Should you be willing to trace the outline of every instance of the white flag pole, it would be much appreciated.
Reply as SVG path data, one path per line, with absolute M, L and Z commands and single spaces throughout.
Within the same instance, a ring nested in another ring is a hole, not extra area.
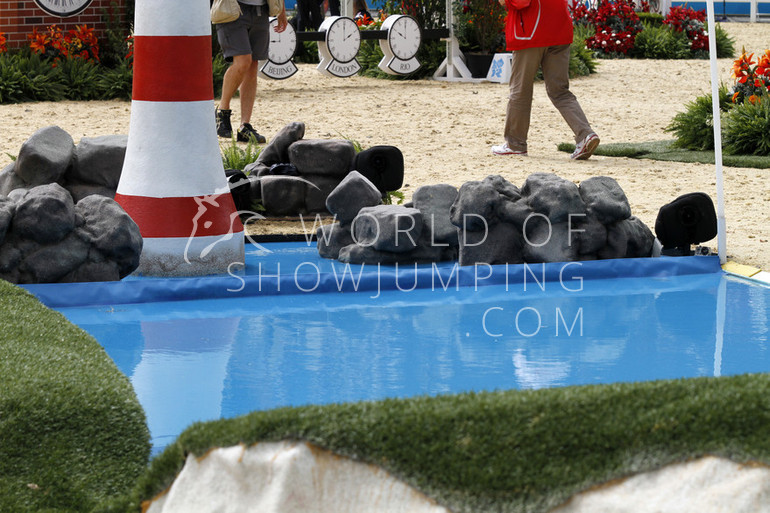
M 719 84 L 718 79 L 715 20 L 713 0 L 707 0 L 707 16 L 710 60 L 712 100 L 715 162 L 717 195 L 717 231 L 718 253 L 721 265 L 726 263 L 726 228 L 724 202 L 724 194 L 722 160 L 721 123 L 719 101 Z

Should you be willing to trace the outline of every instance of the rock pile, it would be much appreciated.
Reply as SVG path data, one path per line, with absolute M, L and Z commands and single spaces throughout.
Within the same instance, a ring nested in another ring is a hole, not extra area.
M 99 194 L 113 199 L 120 177 L 127 144 L 127 135 L 112 135 L 89 138 L 85 137 L 75 147 L 72 137 L 64 130 L 56 126 L 50 126 L 37 131 L 22 145 L 17 160 L 0 171 L 0 196 L 9 196 L 13 190 L 27 190 L 38 185 L 58 183 L 70 192 L 75 202 L 91 194 Z
M 328 196 L 354 168 L 356 153 L 354 144 L 347 140 L 304 139 L 305 123 L 295 122 L 284 127 L 261 152 L 256 161 L 244 168 L 243 172 L 250 177 L 252 194 L 261 199 L 267 215 L 294 215 L 327 211 L 326 202 Z M 403 164 L 400 173 L 393 173 L 397 176 L 379 176 L 388 172 L 372 165 L 369 172 L 378 175 L 369 177 L 395 191 L 402 186 Z M 378 199 L 386 191 L 379 190 Z M 388 147 L 394 151 L 401 155 L 396 148 Z
M 450 215 L 453 224 L 461 230 L 460 245 L 460 265 L 518 263 L 557 262 L 651 256 L 654 238 L 649 228 L 631 213 L 630 206 L 624 192 L 614 179 L 602 176 L 589 178 L 577 185 L 552 173 L 535 173 L 528 177 L 521 189 L 499 176 L 490 176 L 481 181 L 466 182 L 461 188 Z
M 38 283 L 117 280 L 133 272 L 138 267 L 142 244 L 139 228 L 113 199 L 119 178 L 126 144 L 126 136 L 109 136 L 83 139 L 76 147 L 68 133 L 57 127 L 47 127 L 36 132 L 22 145 L 17 160 L 0 172 L 0 278 L 13 283 Z
M 422 187 L 415 191 L 411 203 L 405 206 L 380 205 L 376 187 L 358 173 L 353 172 L 329 195 L 326 206 L 339 222 L 318 229 L 318 249 L 321 256 L 352 263 L 392 263 L 438 261 L 459 258 L 459 265 L 555 262 L 651 256 L 655 238 L 647 226 L 632 214 L 627 198 L 616 181 L 608 177 L 593 177 L 582 182 L 579 186 L 552 173 L 537 173 L 530 175 L 521 189 L 497 174 L 481 180 L 466 182 L 459 190 L 444 184 Z
M 381 205 L 381 194 L 372 182 L 356 171 L 352 171 L 327 198 L 326 207 L 340 222 L 322 226 L 317 233 L 319 255 L 351 263 L 384 263 L 431 262 L 452 260 L 457 257 L 458 244 L 457 231 L 450 223 L 449 210 L 457 195 L 457 189 L 450 185 L 441 184 L 421 187 L 415 193 L 413 202 L 410 206 Z

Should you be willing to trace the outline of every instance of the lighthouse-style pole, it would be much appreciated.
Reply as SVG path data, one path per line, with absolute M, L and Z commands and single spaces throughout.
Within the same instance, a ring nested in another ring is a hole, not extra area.
M 221 158 L 215 129 L 209 8 L 205 0 L 136 0 L 134 34 L 134 68 L 131 116 L 127 149 L 121 177 L 115 198 L 138 225 L 145 241 L 137 274 L 157 276 L 187 276 L 224 273 L 233 262 L 244 262 L 244 245 L 243 228 L 231 197 Z

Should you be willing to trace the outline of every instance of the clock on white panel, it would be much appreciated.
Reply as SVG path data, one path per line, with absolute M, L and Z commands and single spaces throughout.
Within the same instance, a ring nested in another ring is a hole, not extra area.
M 34 0 L 37 5 L 44 11 L 51 15 L 58 17 L 69 17 L 77 15 L 87 8 L 92 2 L 92 0 Z

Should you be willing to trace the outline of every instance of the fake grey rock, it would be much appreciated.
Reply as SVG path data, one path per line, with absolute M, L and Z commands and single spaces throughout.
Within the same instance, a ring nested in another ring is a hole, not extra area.
M 108 260 L 104 262 L 87 262 L 65 276 L 59 281 L 62 283 L 72 283 L 86 281 L 117 281 L 121 279 L 120 271 L 117 263 Z
M 89 251 L 88 243 L 72 233 L 63 240 L 57 244 L 44 246 L 25 257 L 19 265 L 20 276 L 28 283 L 48 283 L 57 282 L 66 275 L 73 271 L 86 261 Z
M 627 219 L 631 216 L 631 209 L 627 198 L 624 192 L 616 180 L 606 176 L 598 176 L 582 181 L 579 187 L 579 191 L 588 212 L 592 214 L 603 224 L 607 224 L 622 220 Z
M 351 171 L 328 196 L 325 203 L 326 208 L 330 213 L 334 214 L 339 221 L 343 223 L 351 223 L 362 208 L 376 206 L 381 203 L 381 194 L 374 184 L 357 171 Z
M 412 204 L 422 213 L 424 222 L 423 233 L 427 233 L 429 244 L 446 243 L 455 247 L 459 245 L 457 227 L 452 224 L 450 218 L 450 210 L 458 194 L 458 190 L 453 186 L 446 184 L 436 184 L 438 185 L 423 186 L 418 188 L 413 195 Z
M 459 262 L 461 266 L 481 264 L 503 264 L 508 263 L 515 264 L 523 262 L 522 249 L 522 234 L 514 225 L 507 223 L 495 223 L 486 230 L 460 232 Z
M 14 171 L 15 163 L 11 163 L 0 171 L 0 196 L 8 196 L 13 190 L 20 189 L 27 189 L 27 185 L 25 183 Z
M 498 219 L 502 222 L 510 223 L 517 227 L 519 230 L 523 230 L 524 225 L 527 221 L 534 213 L 525 199 L 511 200 L 507 198 L 504 198 L 496 204 L 495 213 Z
M 361 209 L 351 225 L 351 232 L 356 243 L 361 246 L 370 246 L 375 250 L 401 253 L 411 251 L 417 247 L 423 227 L 423 217 L 420 211 L 414 208 L 391 205 L 380 205 Z
M 450 219 L 453 225 L 462 230 L 478 231 L 485 230 L 490 221 L 494 219 L 495 208 L 500 200 L 500 194 L 491 183 L 482 181 L 470 181 L 463 184 L 460 188 L 456 199 L 450 209 Z
M 529 263 L 552 262 L 565 262 L 577 260 L 579 253 L 579 240 L 570 233 L 568 221 L 559 223 L 540 223 L 525 241 L 523 247 L 523 260 Z
M 124 161 L 128 137 L 127 135 L 109 135 L 96 137 L 83 137 L 75 149 L 73 164 L 70 170 L 65 174 L 69 183 L 100 185 L 113 190 L 117 189 Z
M 630 218 L 607 225 L 607 245 L 598 252 L 598 256 L 603 259 L 610 258 L 624 258 L 647 257 L 651 255 L 654 240 L 654 236 L 649 228 L 640 220 L 633 215 Z
M 17 205 L 12 224 L 13 231 L 21 237 L 35 241 L 42 244 L 54 243 L 63 239 L 75 226 L 75 212 L 74 203 L 69 193 L 59 185 L 54 183 L 31 188 Z
M 306 210 L 311 213 L 323 213 L 327 212 L 326 201 L 328 197 L 341 182 L 338 178 L 315 175 L 303 176 L 308 182 L 306 191 L 305 202 Z
M 5 197 L 0 196 L 0 245 L 4 241 L 5 235 L 11 224 L 16 208 L 15 202 Z
M 579 251 L 581 255 L 581 260 L 585 259 L 585 255 L 596 255 L 607 243 L 607 228 L 594 216 L 590 214 L 584 217 L 573 217 L 572 230 L 571 236 L 576 237 L 579 243 Z
M 97 250 L 109 260 L 115 263 L 118 273 L 118 279 L 125 277 L 138 267 L 143 243 L 139 228 L 131 218 L 115 201 L 100 195 L 91 195 L 78 202 L 75 206 L 77 213 L 81 215 L 84 221 L 83 225 L 77 229 L 78 235 L 92 247 Z M 95 269 L 101 274 L 104 269 Z
M 23 254 L 20 249 L 13 244 L 6 243 L 4 244 L 0 244 L 0 278 L 13 283 L 18 283 L 18 266 L 22 259 Z M 15 274 L 14 278 L 9 276 Z M 4 275 L 9 277 L 3 277 Z
M 533 211 L 544 214 L 551 222 L 556 223 L 567 221 L 569 214 L 584 214 L 586 210 L 577 185 L 552 173 L 534 173 L 527 178 L 521 190 L 522 195 L 526 197 L 529 204 Z
M 26 195 L 29 191 L 29 189 L 23 188 L 19 188 L 11 191 L 7 196 L 7 198 L 17 203 L 21 202 Z
M 354 243 L 350 230 L 339 223 L 332 223 L 323 225 L 317 229 L 317 248 L 320 256 L 324 258 L 337 259 L 341 249 Z
M 342 178 L 349 173 L 355 154 L 355 149 L 353 143 L 347 140 L 333 140 L 312 139 L 297 141 L 290 145 L 288 150 L 289 162 L 296 166 L 301 175 L 319 175 Z
M 264 207 L 269 214 L 276 215 L 296 215 L 305 211 L 305 198 L 307 187 L 307 182 L 303 178 L 290 176 L 271 175 L 267 175 L 260 178 L 261 190 L 261 195 Z
M 344 247 L 339 252 L 338 258 L 342 263 L 359 264 L 405 264 L 426 263 L 452 260 L 457 258 L 457 247 L 445 247 L 431 246 L 424 240 L 420 240 L 414 250 L 400 253 L 388 251 L 381 251 L 369 246 L 364 246 L 354 243 Z
M 270 141 L 262 150 L 255 163 L 249 165 L 244 168 L 245 174 L 253 174 L 257 176 L 262 176 L 273 164 L 285 163 L 289 163 L 289 148 L 293 143 L 302 139 L 305 133 L 305 124 L 301 122 L 292 122 L 283 127 Z
M 71 184 L 66 186 L 66 189 L 72 197 L 74 202 L 77 203 L 86 197 L 94 194 L 105 197 L 113 200 L 117 189 L 99 185 L 83 184 Z
M 15 172 L 27 185 L 32 187 L 59 181 L 71 163 L 74 154 L 75 146 L 72 137 L 65 131 L 57 126 L 50 126 L 38 130 L 28 139 L 21 146 L 18 157 L 15 163 Z
M 69 283 L 73 282 L 96 281 L 119 281 L 122 277 L 118 264 L 113 261 L 109 261 L 93 262 L 87 261 L 68 274 L 61 278 L 60 282 Z
M 379 251 L 370 246 L 362 246 L 354 243 L 344 247 L 339 251 L 338 258 L 342 263 L 357 264 L 394 264 L 398 262 L 402 254 L 385 251 Z
M 521 192 L 518 187 L 499 175 L 489 175 L 481 181 L 490 185 L 500 194 L 511 201 L 518 201 L 521 197 Z

